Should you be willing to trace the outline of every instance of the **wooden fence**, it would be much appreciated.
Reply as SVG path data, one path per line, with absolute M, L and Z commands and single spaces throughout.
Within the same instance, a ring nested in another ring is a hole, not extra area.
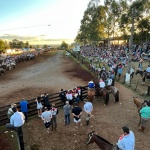
M 0 125 L 4 125 L 9 122 L 9 120 L 7 116 L 8 109 L 10 108 L 10 105 L 6 105 L 4 106 L 0 106 Z M 30 106 L 29 112 L 28 113 L 29 117 L 32 116 L 37 115 L 37 105 L 35 99 L 36 98 L 31 98 L 33 99 L 27 100 Z M 60 93 L 53 93 L 55 94 L 51 94 L 50 93 L 49 98 L 50 103 L 55 103 L 56 107 L 58 108 L 62 106 L 63 105 L 60 99 L 59 94 Z M 81 100 L 83 100 L 86 96 L 87 98 L 87 86 L 80 86 L 81 90 Z M 16 106 L 19 106 L 19 103 L 21 102 L 18 102 L 14 103 L 18 105 Z M 42 99 L 42 103 L 43 105 L 43 101 Z

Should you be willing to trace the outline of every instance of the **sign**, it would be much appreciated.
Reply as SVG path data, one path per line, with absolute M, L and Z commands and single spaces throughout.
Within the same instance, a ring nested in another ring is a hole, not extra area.
M 126 78 L 125 79 L 126 83 L 130 83 L 130 74 L 126 73 Z
M 80 51 L 80 44 L 74 43 L 73 46 L 73 51 Z

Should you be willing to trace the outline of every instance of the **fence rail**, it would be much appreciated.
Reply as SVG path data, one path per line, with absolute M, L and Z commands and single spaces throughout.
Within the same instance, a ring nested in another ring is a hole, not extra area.
M 9 122 L 9 120 L 7 114 L 8 110 L 10 107 L 10 105 L 6 105 L 4 106 L 0 106 L 0 125 L 4 125 Z M 37 105 L 35 99 L 37 98 L 33 98 L 29 100 L 27 100 L 30 106 L 30 108 L 28 113 L 29 117 L 32 116 L 37 115 Z M 50 103 L 53 103 L 54 102 L 57 108 L 61 107 L 63 105 L 60 99 L 59 94 L 60 93 L 53 93 L 55 94 L 51 94 L 50 93 L 49 98 Z M 87 98 L 87 86 L 80 86 L 81 90 L 81 100 L 83 100 L 86 96 Z M 18 105 L 16 106 L 19 106 L 19 103 L 21 102 L 18 102 L 14 103 Z M 44 103 L 43 99 L 42 101 L 42 105 Z

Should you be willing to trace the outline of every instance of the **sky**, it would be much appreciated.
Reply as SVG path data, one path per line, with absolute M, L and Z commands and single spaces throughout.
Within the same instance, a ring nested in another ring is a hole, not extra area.
M 12 39 L 16 39 L 24 41 L 24 42 L 29 41 L 30 44 L 49 44 L 47 45 L 54 44 L 59 44 L 63 41 L 64 41 L 69 44 L 73 42 L 77 34 L 80 27 L 80 22 L 82 19 L 85 11 L 90 0 L 0 0 L 0 39 L 12 41 Z M 103 0 L 101 0 L 102 3 Z

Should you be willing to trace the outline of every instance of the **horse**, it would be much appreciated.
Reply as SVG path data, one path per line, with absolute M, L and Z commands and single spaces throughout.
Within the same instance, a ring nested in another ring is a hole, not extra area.
M 0 76 L 4 74 L 5 70 L 2 68 L 0 68 Z
M 106 89 L 111 91 L 111 92 L 115 98 L 115 102 L 119 102 L 119 92 L 118 88 L 117 88 L 114 86 L 106 86 Z
M 109 142 L 103 138 L 93 133 L 95 132 L 93 131 L 89 133 L 87 138 L 86 141 L 87 146 L 88 145 L 95 142 L 98 146 L 100 149 L 105 150 L 117 150 L 118 149 L 116 144 L 114 145 Z
M 140 74 L 142 78 L 142 83 L 143 81 L 142 85 L 143 83 L 144 85 L 145 79 L 150 79 L 150 73 L 148 72 L 145 71 L 147 70 L 142 71 L 142 70 L 137 69 L 135 75 Z
M 133 96 L 133 101 L 137 108 L 140 118 L 139 124 L 138 124 L 140 127 L 141 121 L 140 110 L 144 107 L 147 105 L 145 104 L 149 101 L 145 100 L 144 102 L 141 102 L 138 98 L 134 97 Z
M 95 89 L 88 89 L 87 95 L 88 99 L 89 102 L 93 102 L 95 95 Z
M 98 86 L 95 88 L 97 93 L 97 98 L 98 100 L 98 96 L 102 96 L 104 100 L 104 107 L 108 104 L 109 100 L 109 91 L 105 88 L 100 88 L 98 82 L 96 85 Z

